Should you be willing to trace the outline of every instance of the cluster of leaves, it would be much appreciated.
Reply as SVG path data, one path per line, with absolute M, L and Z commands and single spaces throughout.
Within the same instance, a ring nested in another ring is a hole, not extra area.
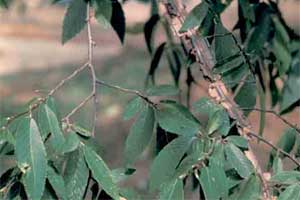
M 184 190 L 187 180 L 193 179 L 195 188 L 199 188 L 201 199 L 259 199 L 262 195 L 262 184 L 251 163 L 245 155 L 248 145 L 248 141 L 239 135 L 234 120 L 230 118 L 224 109 L 207 98 L 203 98 L 193 103 L 192 107 L 183 105 L 182 101 L 173 100 L 182 94 L 178 91 L 181 86 L 180 75 L 185 74 L 189 92 L 192 84 L 196 83 L 192 69 L 195 61 L 173 38 L 168 22 L 159 15 L 157 1 L 151 1 L 151 16 L 144 25 L 145 40 L 152 59 L 147 76 L 145 96 L 139 95 L 130 101 L 124 111 L 124 120 L 135 119 L 125 143 L 123 168 L 110 170 L 99 154 L 99 147 L 88 131 L 74 124 L 62 123 L 54 100 L 50 98 L 30 113 L 13 121 L 0 132 L 0 154 L 8 156 L 13 162 L 13 166 L 3 173 L 0 179 L 1 199 L 83 199 L 89 196 L 93 199 L 139 199 L 139 195 L 132 190 L 121 188 L 119 183 L 135 172 L 134 165 L 154 139 L 157 153 L 150 167 L 149 191 L 160 199 L 184 199 Z M 300 79 L 298 37 L 287 27 L 280 14 L 277 5 L 271 1 L 267 4 L 259 1 L 243 0 L 239 1 L 239 22 L 235 28 L 240 30 L 241 45 L 230 31 L 223 26 L 220 15 L 232 1 L 206 0 L 197 5 L 188 15 L 179 31 L 183 33 L 190 29 L 196 29 L 200 35 L 208 40 L 215 59 L 214 73 L 222 75 L 222 79 L 235 93 L 235 100 L 240 107 L 252 109 L 256 104 L 257 90 L 262 104 L 267 87 L 272 93 L 273 105 L 279 104 L 282 113 L 292 110 L 299 100 L 297 85 Z M 68 2 L 68 6 L 63 24 L 62 43 L 66 43 L 84 29 L 89 19 L 89 9 L 94 7 L 96 20 L 103 25 L 113 27 L 122 43 L 125 35 L 125 19 L 121 4 L 117 1 L 101 0 L 56 0 L 52 3 Z M 269 190 L 280 199 L 298 199 L 300 195 L 300 173 L 297 168 L 285 172 L 283 168 L 284 155 L 274 150 L 270 154 L 268 168 L 272 175 Z M 300 138 L 296 130 L 291 128 L 282 135 L 277 146 L 288 153 L 295 152 L 295 157 L 300 157 Z M 163 85 L 156 85 L 155 76 L 164 54 L 175 83 Z M 164 29 L 168 40 L 155 47 L 155 30 L 160 23 Z M 277 78 L 282 79 L 285 85 L 281 91 L 277 90 Z M 156 103 L 150 101 L 154 97 L 162 99 Z M 7 6 L 6 1 L 0 0 L 0 6 Z M 265 71 L 269 72 L 269 78 L 264 77 Z M 261 81 L 256 86 L 256 77 Z M 269 79 L 269 84 L 263 84 Z

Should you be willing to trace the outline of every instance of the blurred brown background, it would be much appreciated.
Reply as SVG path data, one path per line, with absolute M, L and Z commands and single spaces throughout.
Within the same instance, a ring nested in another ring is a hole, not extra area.
M 84 63 L 87 58 L 87 46 L 86 31 L 82 31 L 75 39 L 63 46 L 60 42 L 61 30 L 64 12 L 64 6 L 52 6 L 47 0 L 16 0 L 8 11 L 0 9 L 0 117 L 6 117 L 25 109 L 24 105 L 34 97 L 46 93 L 58 83 L 62 78 L 67 76 L 76 68 Z M 93 35 L 97 44 L 94 54 L 95 64 L 98 77 L 110 83 L 129 88 L 142 89 L 144 81 L 151 59 L 146 49 L 143 34 L 135 34 L 127 33 L 125 37 L 125 44 L 122 46 L 113 30 L 104 28 L 93 22 Z M 100 107 L 99 120 L 97 130 L 97 138 L 102 146 L 104 158 L 109 164 L 113 168 L 122 166 L 122 154 L 125 140 L 132 122 L 123 121 L 121 116 L 124 105 L 133 97 L 107 88 L 99 88 Z M 88 72 L 84 72 L 58 92 L 56 97 L 62 117 L 90 93 L 90 76 Z M 149 17 L 150 9 L 146 4 L 130 1 L 124 5 L 126 20 L 129 31 L 137 23 L 142 23 Z M 300 1 L 286 0 L 279 3 L 284 16 L 291 28 L 300 33 Z M 137 162 L 136 166 L 139 171 L 129 180 L 129 184 L 133 184 L 141 191 L 146 190 L 146 180 L 151 153 L 146 152 L 144 157 Z M 267 114 L 265 137 L 275 143 L 286 126 L 274 116 Z M 237 7 L 235 1 L 226 11 L 223 16 L 226 27 L 232 28 L 237 19 Z M 89 105 L 74 117 L 81 125 L 89 129 L 91 125 L 91 105 Z M 163 61 L 160 67 L 162 74 L 160 78 L 161 83 L 172 80 Z M 284 116 L 291 122 L 299 124 L 300 120 L 299 109 Z M 265 161 L 269 148 L 261 144 L 256 149 L 259 153 L 261 162 Z M 254 128 L 258 131 L 259 121 L 259 113 L 252 113 L 250 119 Z M 197 100 L 201 96 L 205 95 L 204 91 L 194 87 L 193 100 Z M 189 9 L 200 1 L 186 1 Z M 158 41 L 164 40 L 160 29 L 157 34 Z

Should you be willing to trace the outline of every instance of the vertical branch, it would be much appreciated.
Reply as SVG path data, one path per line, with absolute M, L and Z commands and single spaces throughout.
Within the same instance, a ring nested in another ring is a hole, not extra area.
M 95 68 L 93 64 L 93 48 L 95 45 L 95 43 L 92 36 L 91 23 L 91 16 L 90 1 L 88 1 L 87 6 L 87 23 L 88 41 L 88 64 L 91 71 L 92 79 L 92 91 L 94 106 L 94 119 L 92 133 L 93 137 L 95 135 L 95 131 L 98 118 L 98 107 L 99 101 L 97 96 L 97 92 L 96 81 L 97 80 L 96 75 Z

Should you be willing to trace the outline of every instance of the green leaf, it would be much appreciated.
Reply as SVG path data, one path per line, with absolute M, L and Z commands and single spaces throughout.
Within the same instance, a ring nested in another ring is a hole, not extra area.
M 243 152 L 238 148 L 232 144 L 226 144 L 225 147 L 225 152 L 227 159 L 228 163 L 232 168 L 236 170 L 239 175 L 244 178 L 248 178 L 253 172 L 253 167 L 251 163 L 245 156 Z
M 179 32 L 184 32 L 188 31 L 188 30 L 196 27 L 201 25 L 201 24 L 205 18 L 209 9 L 209 4 L 204 1 L 202 2 L 192 9 L 186 18 Z
M 74 151 L 69 154 L 69 158 L 67 162 L 66 169 L 67 169 L 64 177 L 65 181 L 66 189 L 67 199 L 78 200 L 82 200 L 88 181 L 89 174 L 89 170 L 85 162 L 83 154 L 82 149 L 77 149 L 79 150 Z
M 181 179 L 177 179 L 170 181 L 170 182 L 163 185 L 160 190 L 159 197 L 160 200 L 184 200 L 184 196 L 183 183 Z
M 247 149 L 248 147 L 248 142 L 244 137 L 240 136 L 237 136 L 234 135 L 226 137 L 227 141 L 234 144 L 235 145 L 239 147 Z
M 125 108 L 125 109 L 123 113 L 123 118 L 124 120 L 128 120 L 131 119 L 135 115 L 143 108 L 144 104 L 143 100 L 139 97 L 135 97 L 137 98 L 132 99 L 127 105 Z
M 207 115 L 210 117 L 212 117 L 212 116 L 215 112 L 219 110 L 219 107 L 213 102 L 208 98 L 206 97 L 204 97 L 202 98 L 194 103 L 193 102 L 193 106 L 192 106 L 196 113 L 199 113 Z
M 41 199 L 44 190 L 47 170 L 46 151 L 36 123 L 34 120 L 35 119 L 23 118 L 17 130 L 16 137 L 16 143 L 15 152 L 18 166 L 23 173 L 23 179 L 22 181 L 24 185 L 27 194 L 30 199 Z
M 279 173 L 283 171 L 283 166 L 282 159 L 278 157 L 275 157 L 274 162 L 273 160 L 272 170 L 274 174 L 275 174 Z
M 224 34 L 224 36 L 219 36 L 214 38 L 215 57 L 217 62 L 219 62 L 232 56 L 237 54 L 240 51 L 233 38 L 232 39 L 233 36 L 229 34 L 229 32 L 221 23 L 217 23 L 215 27 L 215 33 L 216 35 L 220 35 Z
M 280 41 L 280 38 L 278 38 L 275 36 L 272 42 L 272 50 L 276 58 L 277 64 L 278 65 L 276 65 L 279 71 L 280 76 L 282 76 L 282 78 L 289 69 L 292 61 L 292 57 L 288 49 L 287 45 L 283 44 L 284 43 Z
M 230 129 L 230 123 L 228 115 L 226 111 L 222 109 L 216 111 L 209 119 L 207 127 L 208 133 L 209 134 L 211 134 L 217 130 L 224 136 L 226 136 L 228 133 Z
M 60 198 L 61 199 L 66 199 L 66 195 L 67 195 L 64 181 L 61 175 L 60 175 L 50 166 L 48 166 L 47 169 L 47 177 L 50 183 L 56 194 L 56 196 Z
M 247 52 L 252 53 L 259 54 L 262 50 L 265 44 L 270 37 L 269 37 L 271 33 L 272 29 L 272 22 L 269 12 L 268 14 L 262 15 L 260 16 L 263 16 L 259 19 L 255 19 L 259 22 L 258 25 L 253 28 L 248 35 L 247 39 L 246 40 L 246 48 Z
M 291 70 L 288 75 L 288 79 L 289 80 L 285 81 L 282 94 L 282 99 L 280 102 L 280 113 L 284 113 L 290 109 L 290 107 L 298 101 L 300 100 L 300 95 L 299 91 L 300 85 L 300 61 L 296 59 L 292 65 L 292 66 Z
M 176 169 L 175 177 L 180 177 L 183 175 L 188 175 L 188 171 L 192 171 L 193 166 L 198 163 L 199 163 L 199 161 L 205 158 L 204 147 L 204 142 L 201 140 L 197 140 L 192 143 L 192 151 L 189 155 L 189 153 L 187 153 L 188 155 L 181 161 L 179 165 Z
M 58 151 L 60 151 L 63 146 L 65 139 L 61 130 L 59 122 L 54 112 L 48 107 L 49 106 L 45 104 L 40 106 L 43 107 L 40 109 L 44 109 L 45 117 L 44 115 L 45 119 L 43 120 L 46 120 L 51 133 L 50 141 L 52 146 Z
M 117 34 L 122 44 L 124 42 L 125 32 L 126 25 L 125 24 L 125 16 L 121 5 L 118 1 L 114 1 L 112 4 L 112 13 L 111 20 L 110 22 L 113 28 Z
M 200 125 L 199 123 L 189 111 L 187 108 L 179 104 L 175 103 L 162 103 L 161 109 L 160 107 L 156 112 L 156 117 L 159 124 L 166 131 L 180 135 L 193 135 L 197 133 L 199 131 Z
M 279 195 L 278 200 L 285 200 L 300 199 L 300 185 L 298 184 L 294 184 L 296 185 L 292 185 L 288 187 Z
M 155 28 L 158 23 L 160 19 L 160 16 L 157 14 L 155 14 L 151 16 L 149 20 L 145 23 L 144 28 L 144 35 L 146 43 L 148 50 L 150 53 L 151 54 L 152 54 L 153 38 L 153 33 L 155 30 Z
M 147 146 L 150 142 L 153 134 L 154 123 L 155 121 L 153 108 L 149 106 L 147 106 L 141 113 L 135 122 L 132 126 L 129 136 L 127 138 L 125 146 L 125 158 L 126 164 L 132 164 L 143 152 Z
M 101 0 L 95 0 L 95 16 L 98 22 L 99 23 L 103 25 L 105 27 L 109 27 L 112 15 L 112 3 L 111 1 Z
M 172 85 L 158 85 L 154 86 L 148 89 L 146 93 L 150 96 L 168 96 L 177 95 L 179 92 L 178 88 Z
M 111 172 L 113 178 L 113 182 L 116 184 L 124 180 L 125 180 L 136 171 L 136 169 L 130 168 L 119 168 L 117 169 L 113 169 Z
M 228 195 L 228 191 L 227 178 L 224 169 L 219 161 L 214 159 L 210 159 L 209 167 L 205 167 L 201 169 L 201 173 L 199 179 L 202 188 L 206 199 L 218 199 L 222 197 L 224 197 Z
M 7 10 L 8 6 L 7 0 L 0 0 L 0 7 L 5 8 L 6 8 Z
M 165 42 L 164 42 L 160 44 L 155 51 L 155 52 L 151 61 L 150 69 L 149 70 L 147 76 L 147 80 L 148 80 L 150 76 L 152 78 L 152 82 L 154 82 L 155 78 L 155 72 L 158 67 L 159 62 L 161 59 L 162 55 L 164 51 L 164 48 L 166 44 Z
M 0 131 L 0 144 L 1 144 L 5 142 L 7 142 L 13 145 L 15 145 L 16 141 L 14 136 L 8 128 L 4 129 L 6 130 Z
M 298 171 L 281 171 L 275 174 L 275 175 L 271 177 L 270 182 L 273 182 L 279 184 L 286 185 L 290 185 L 298 183 L 300 183 L 300 172 Z
M 254 10 L 249 1 L 250 0 L 239 0 L 238 3 L 239 1 L 239 6 L 240 6 L 244 17 L 247 19 L 248 19 L 253 22 L 255 22 L 255 14 Z
M 166 146 L 162 149 L 154 160 L 151 166 L 150 171 L 150 190 L 157 189 L 155 188 L 159 188 L 163 185 L 162 184 L 166 183 L 172 179 L 175 178 L 174 176 L 176 169 L 177 166 L 185 153 L 188 149 L 192 141 L 192 137 L 183 136 L 181 136 L 173 140 Z
M 64 44 L 68 41 L 74 37 L 84 28 L 86 24 L 87 14 L 87 4 L 85 0 L 73 0 L 67 9 L 64 19 L 63 23 L 62 40 L 62 44 Z
M 92 133 L 86 129 L 78 125 L 74 124 L 72 124 L 71 127 L 71 129 L 77 133 L 78 134 L 85 137 L 91 137 Z
M 49 123 L 47 119 L 48 117 L 46 112 L 45 107 L 44 105 L 40 105 L 38 109 L 38 124 L 43 141 L 44 140 L 46 139 L 51 131 L 49 125 Z M 55 115 L 57 119 L 59 114 L 55 103 L 55 102 L 53 98 L 49 97 L 45 103 Z
M 102 187 L 105 192 L 115 199 L 119 199 L 119 190 L 116 184 L 114 183 L 112 175 L 110 170 L 108 167 L 99 155 L 94 151 L 90 148 L 85 145 L 84 144 L 83 148 L 85 159 L 91 171 L 93 176 L 101 187 Z
M 251 175 L 248 179 L 243 181 L 239 187 L 238 191 L 229 197 L 228 200 L 249 200 L 251 199 L 256 200 L 261 199 L 262 194 L 260 193 L 262 192 L 261 189 L 260 179 L 254 175 Z
M 80 143 L 80 141 L 77 135 L 72 131 L 70 131 L 66 137 L 65 143 L 64 143 L 62 151 L 64 152 L 62 153 L 68 153 L 73 151 L 77 149 Z
M 294 146 L 296 141 L 297 131 L 295 129 L 291 128 L 287 129 L 286 129 L 283 134 L 280 138 L 277 144 L 277 147 L 283 150 L 288 153 L 290 153 L 292 150 Z M 271 154 L 274 155 L 276 154 L 276 151 L 274 150 L 272 150 Z M 284 156 L 283 154 L 282 156 Z
M 245 83 L 243 85 L 240 89 L 240 90 L 235 97 L 235 99 L 234 99 L 238 105 L 242 108 L 247 108 L 249 109 L 255 107 L 256 103 L 256 91 L 255 77 L 251 74 L 245 79 Z M 251 111 L 245 111 L 245 115 L 249 115 L 247 114 Z

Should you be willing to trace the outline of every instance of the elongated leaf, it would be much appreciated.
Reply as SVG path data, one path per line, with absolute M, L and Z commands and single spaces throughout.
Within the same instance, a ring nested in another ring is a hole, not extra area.
M 215 27 L 215 34 L 221 35 L 224 34 L 224 36 L 216 37 L 215 36 L 214 41 L 215 53 L 216 61 L 219 62 L 232 56 L 237 54 L 239 51 L 239 49 L 232 37 L 232 35 L 230 35 L 228 30 L 220 23 L 218 23 Z
M 95 16 L 98 22 L 104 26 L 104 27 L 108 27 L 110 23 L 112 15 L 112 2 L 109 0 L 108 1 L 104 0 L 96 0 L 95 3 Z
M 154 77 L 156 69 L 158 68 L 159 60 L 160 62 L 164 49 L 164 48 L 166 44 L 165 42 L 161 44 L 160 44 L 158 48 L 156 50 L 152 59 L 149 71 L 147 77 L 147 78 L 151 77 L 154 83 L 154 81 L 155 77 Z
M 116 184 L 114 183 L 112 175 L 110 170 L 108 167 L 99 155 L 97 155 L 95 151 L 94 151 L 90 148 L 84 145 L 83 148 L 85 159 L 91 171 L 93 176 L 101 187 L 102 187 L 105 192 L 115 199 L 119 199 L 119 190 Z
M 65 142 L 63 146 L 63 150 L 62 148 L 63 153 L 66 153 L 71 152 L 75 150 L 79 147 L 80 141 L 78 137 L 75 132 L 71 131 L 69 131 L 67 136 Z
M 258 24 L 248 35 L 248 37 L 246 41 L 246 50 L 250 53 L 255 53 L 257 54 L 261 53 L 262 49 L 263 49 L 264 45 L 270 37 L 269 37 L 271 33 L 272 29 L 269 27 L 272 27 L 271 23 L 272 23 L 271 19 L 270 14 L 266 14 L 264 15 L 260 15 L 263 16 L 259 19 L 257 19 L 259 23 Z
M 144 104 L 143 100 L 139 97 L 135 97 L 137 98 L 132 99 L 127 105 L 125 108 L 124 112 L 123 113 L 123 118 L 124 120 L 128 120 L 132 118 L 136 114 L 143 108 Z
M 179 104 L 173 103 L 162 103 L 162 107 L 160 109 L 156 110 L 156 115 L 159 125 L 166 131 L 180 135 L 192 135 L 196 134 L 199 130 L 200 128 L 200 124 L 188 110 L 187 108 Z
M 154 36 L 152 36 L 156 26 L 159 21 L 160 18 L 158 14 L 155 14 L 151 16 L 149 20 L 145 23 L 144 30 L 144 35 L 146 43 L 148 50 L 150 53 L 151 55 L 152 53 L 152 48 L 153 44 L 152 44 L 153 42 L 152 37 Z
M 86 24 L 87 14 L 87 5 L 86 1 L 82 0 L 73 0 L 70 4 L 66 12 L 63 23 L 62 42 L 64 44 L 68 41 L 74 37 L 84 28 Z
M 201 173 L 199 179 L 200 183 L 205 195 L 206 199 L 219 199 L 219 198 L 227 196 L 228 192 L 228 188 L 226 175 L 221 163 L 219 163 L 219 161 L 213 159 L 212 161 L 211 159 L 209 166 L 201 169 Z
M 69 154 L 69 158 L 66 167 L 66 173 L 64 177 L 65 181 L 66 189 L 67 199 L 78 200 L 82 200 L 84 193 L 85 190 L 87 185 L 89 173 L 89 170 L 85 162 L 82 150 L 80 149 L 79 149 Z
M 184 136 L 180 136 L 169 143 L 166 147 L 161 150 L 155 159 L 150 169 L 150 189 L 152 190 L 158 188 L 172 179 L 175 178 L 174 175 L 178 164 L 181 159 L 190 146 L 192 139 L 191 137 Z
M 279 140 L 276 146 L 281 149 L 288 153 L 290 153 L 292 150 L 296 142 L 296 137 L 297 133 L 295 129 L 291 128 L 287 129 L 286 129 Z M 277 152 L 274 150 L 272 150 L 270 154 L 269 165 L 268 167 L 270 168 L 273 164 L 273 161 L 276 156 Z M 284 155 L 280 154 L 279 155 L 280 157 L 284 157 Z
M 23 182 L 27 194 L 30 199 L 41 199 L 44 190 L 46 178 L 47 168 L 46 151 L 36 123 L 34 119 L 24 118 L 20 123 L 16 135 L 16 143 L 15 152 L 17 160 L 18 166 L 24 175 Z
M 209 134 L 211 134 L 217 130 L 224 136 L 226 136 L 228 133 L 230 129 L 230 123 L 228 115 L 223 109 L 219 109 L 221 110 L 216 111 L 209 119 L 207 127 L 208 133 Z
M 300 183 L 300 172 L 298 171 L 281 171 L 277 173 L 272 177 L 271 176 L 270 182 L 273 182 L 279 184 L 293 184 Z
M 179 91 L 176 86 L 170 85 L 157 85 L 152 87 L 147 90 L 147 94 L 150 96 L 169 96 L 176 95 L 180 92 Z
M 248 178 L 253 172 L 253 167 L 251 163 L 245 156 L 241 150 L 232 144 L 227 144 L 225 147 L 225 152 L 228 162 L 229 165 L 236 170 L 239 175 L 244 178 Z
M 43 104 L 41 109 L 44 109 L 45 117 L 44 121 L 45 119 L 48 123 L 48 126 L 50 130 L 51 134 L 51 136 L 50 141 L 53 147 L 54 148 L 58 150 L 56 151 L 60 151 L 65 141 L 65 139 L 61 130 L 59 122 L 54 112 L 45 104 Z
M 253 175 L 251 175 L 248 179 L 243 182 L 242 183 L 239 188 L 237 192 L 230 196 L 228 199 L 233 200 L 241 200 L 260 199 L 261 195 L 262 197 L 261 190 L 261 186 L 259 178 Z
M 163 185 L 160 190 L 159 197 L 160 200 L 184 200 L 184 196 L 183 183 L 181 179 L 176 179 L 174 180 L 173 180 L 169 183 Z
M 71 129 L 77 133 L 78 134 L 85 137 L 89 137 L 93 134 L 91 132 L 84 128 L 76 124 L 72 124 L 71 127 Z
M 113 182 L 117 184 L 118 183 L 124 180 L 125 180 L 136 171 L 136 169 L 130 168 L 116 168 L 118 169 L 113 169 L 111 172 L 113 178 Z
M 279 195 L 278 200 L 283 200 L 300 199 L 300 184 L 294 184 L 296 185 L 292 185 L 288 187 Z
M 249 75 L 245 80 L 245 82 L 238 93 L 237 94 L 235 98 L 236 103 L 241 107 L 244 108 L 253 108 L 256 104 L 256 99 L 257 91 L 255 82 L 255 78 L 253 75 Z M 244 111 L 245 115 L 249 115 L 249 111 Z
M 212 117 L 212 116 L 215 112 L 219 110 L 219 107 L 213 102 L 208 98 L 206 97 L 204 97 L 193 103 L 193 106 L 192 106 L 196 113 L 199 113 L 207 115 L 210 117 Z
M 272 47 L 273 53 L 274 53 L 277 60 L 277 65 L 276 65 L 279 71 L 280 76 L 284 76 L 287 71 L 289 70 L 292 60 L 292 58 L 287 45 L 286 45 L 281 41 L 280 40 L 279 36 L 278 36 L 274 38 L 272 42 Z
M 45 140 L 46 136 L 47 138 L 51 132 L 49 125 L 49 123 L 47 119 L 49 112 L 47 115 L 44 105 L 41 105 L 38 110 L 38 120 L 37 120 L 41 135 L 43 140 Z M 53 98 L 49 97 L 46 102 L 45 104 L 47 105 L 57 118 L 59 118 L 59 113 L 54 100 Z
M 240 136 L 236 136 L 232 135 L 234 136 L 229 136 L 225 139 L 229 140 L 227 141 L 230 142 L 239 147 L 247 149 L 248 147 L 248 142 L 244 137 Z
M 62 176 L 57 173 L 51 166 L 48 166 L 47 169 L 47 177 L 52 187 L 55 191 L 57 197 L 59 197 L 61 199 L 66 199 L 67 194 L 66 191 L 65 184 Z
M 113 28 L 117 34 L 122 44 L 124 42 L 125 34 L 125 29 L 126 27 L 125 22 L 125 18 L 123 10 L 121 5 L 118 1 L 114 1 L 112 4 L 112 13 L 110 22 Z
M 282 95 L 282 98 L 280 102 L 280 113 L 284 113 L 289 110 L 290 110 L 293 105 L 298 101 L 300 100 L 300 95 L 299 91 L 300 85 L 300 62 L 299 60 L 295 62 L 294 62 L 291 68 L 291 70 L 289 74 L 288 75 L 288 80 L 285 82 Z M 298 53 L 298 57 L 300 54 L 300 53 Z
M 151 107 L 147 106 L 141 113 L 136 121 L 131 128 L 129 136 L 127 138 L 125 148 L 125 156 L 126 164 L 132 164 L 143 152 L 151 140 L 153 134 L 154 122 L 155 122 L 153 109 Z
M 180 30 L 180 32 L 185 32 L 189 29 L 194 28 L 201 25 L 202 22 L 205 18 L 209 9 L 209 4 L 204 1 L 192 9 L 186 18 Z

